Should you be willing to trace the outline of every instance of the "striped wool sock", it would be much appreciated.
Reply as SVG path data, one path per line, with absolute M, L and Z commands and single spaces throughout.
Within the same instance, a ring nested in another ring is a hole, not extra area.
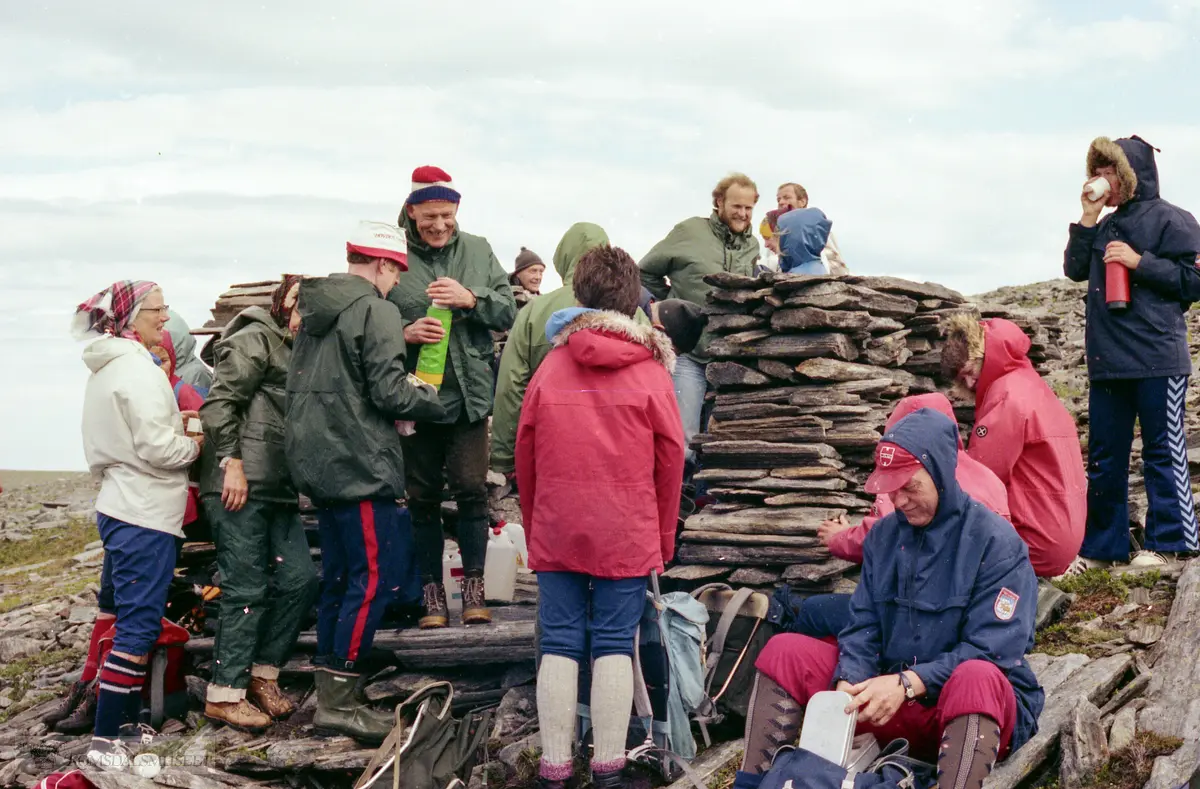
M 141 694 L 148 668 L 129 659 L 110 653 L 101 668 L 98 679 L 98 694 L 94 733 L 97 737 L 114 738 L 118 735 L 120 726 L 126 723 L 136 723 L 141 706 Z

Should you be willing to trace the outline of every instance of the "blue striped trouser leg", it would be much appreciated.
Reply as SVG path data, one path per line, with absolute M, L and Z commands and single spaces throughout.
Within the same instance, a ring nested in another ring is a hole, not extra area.
M 1149 504 L 1146 523 L 1146 549 L 1163 552 L 1192 551 L 1200 550 L 1200 536 L 1188 464 L 1184 418 L 1188 375 L 1146 379 L 1138 382 L 1138 416 L 1142 434 L 1144 473 Z

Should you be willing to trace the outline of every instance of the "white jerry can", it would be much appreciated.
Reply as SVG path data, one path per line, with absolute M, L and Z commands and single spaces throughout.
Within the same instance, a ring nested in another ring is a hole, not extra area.
M 443 584 L 449 610 L 461 611 L 462 605 L 462 581 L 464 574 L 462 557 L 457 544 L 448 539 L 443 556 Z
M 518 561 L 518 573 L 527 573 L 531 572 L 528 568 L 528 551 L 525 532 L 522 525 L 518 523 L 509 523 L 501 521 L 497 524 L 495 528 L 501 528 L 508 536 L 513 543 L 517 551 Z
M 484 572 L 484 582 L 486 598 L 491 601 L 510 602 L 514 599 L 517 570 L 520 561 L 516 545 L 503 527 L 494 527 L 489 530 Z

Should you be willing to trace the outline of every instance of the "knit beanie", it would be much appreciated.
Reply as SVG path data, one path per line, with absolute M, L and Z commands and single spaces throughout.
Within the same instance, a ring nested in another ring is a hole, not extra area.
M 685 354 L 692 352 L 697 345 L 708 321 L 708 317 L 701 306 L 682 299 L 668 299 L 657 303 L 658 316 L 659 320 L 678 353 Z
M 515 260 L 515 267 L 514 274 L 535 265 L 544 265 L 542 259 L 534 252 L 522 246 L 521 249 Z
M 461 195 L 454 187 L 451 177 L 447 172 L 437 167 L 429 165 L 418 167 L 413 171 L 411 192 L 406 201 L 410 205 L 433 201 L 447 201 L 458 204 L 461 200 Z

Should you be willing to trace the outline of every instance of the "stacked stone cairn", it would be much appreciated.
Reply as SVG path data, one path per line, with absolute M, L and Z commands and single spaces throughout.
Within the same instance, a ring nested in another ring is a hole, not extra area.
M 943 286 L 888 277 L 767 274 L 756 278 L 720 272 L 706 279 L 714 288 L 708 303 L 711 362 L 706 373 L 716 395 L 708 430 L 694 440 L 701 468 L 696 477 L 718 501 L 687 518 L 677 550 L 678 564 L 665 574 L 682 587 L 723 579 L 737 586 L 770 587 L 782 581 L 805 593 L 851 590 L 855 565 L 832 557 L 816 537 L 821 522 L 844 515 L 856 524 L 867 513 L 873 500 L 862 488 L 873 466 L 873 451 L 899 398 L 945 389 L 949 382 L 940 380 L 940 346 L 945 316 L 971 308 L 987 317 L 1007 317 L 1020 325 L 1034 340 L 1030 356 L 1037 365 L 1058 356 L 1051 337 L 1036 319 L 1023 311 L 971 304 L 960 294 Z M 973 406 L 955 408 L 962 428 L 973 423 Z

